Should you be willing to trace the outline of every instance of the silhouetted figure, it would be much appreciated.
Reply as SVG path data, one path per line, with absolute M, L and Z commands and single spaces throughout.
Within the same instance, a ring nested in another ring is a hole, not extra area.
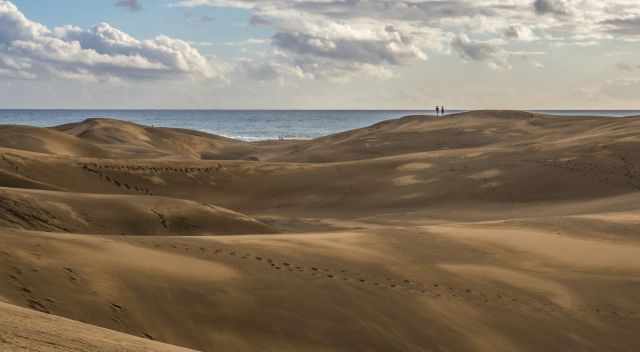
M 436 106 L 436 116 L 439 116 L 440 114 L 440 107 L 438 106 Z
M 441 112 L 444 117 L 445 114 L 445 108 L 443 105 L 441 108 Z

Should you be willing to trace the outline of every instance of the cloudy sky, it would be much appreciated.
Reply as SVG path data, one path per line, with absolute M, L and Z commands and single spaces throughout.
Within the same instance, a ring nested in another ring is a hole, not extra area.
M 640 0 L 123 0 L 0 0 L 0 108 L 396 108 L 417 109 L 442 104 L 455 108 L 640 108 Z

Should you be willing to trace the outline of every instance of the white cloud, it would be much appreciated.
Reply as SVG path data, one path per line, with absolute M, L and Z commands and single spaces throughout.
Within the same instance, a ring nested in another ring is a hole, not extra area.
M 482 61 L 495 68 L 506 68 L 512 66 L 509 46 L 525 43 L 542 46 L 558 43 L 565 45 L 597 45 L 603 40 L 627 40 L 640 35 L 640 3 L 636 0 L 438 0 L 180 0 L 174 0 L 173 6 L 189 7 L 208 6 L 242 8 L 252 13 L 251 24 L 270 27 L 276 32 L 271 43 L 275 51 L 288 57 L 289 63 L 314 76 L 323 76 L 312 70 L 318 67 L 321 71 L 342 74 L 342 68 L 361 69 L 363 74 L 381 70 L 392 71 L 399 67 L 426 60 L 432 52 L 447 54 L 450 49 L 464 59 Z M 272 57 L 282 63 L 282 55 Z
M 15 40 L 32 40 L 40 36 L 48 34 L 49 30 L 45 27 L 37 23 L 28 20 L 11 2 L 0 0 L 0 45 L 6 45 Z
M 198 50 L 185 41 L 164 36 L 160 36 L 150 40 L 139 40 L 105 23 L 101 23 L 90 29 L 67 26 L 51 29 L 26 18 L 12 2 L 0 0 L 0 74 L 7 77 L 29 79 L 41 77 L 87 80 L 146 80 L 183 78 L 204 79 L 212 79 L 222 77 L 224 67 L 202 56 Z
M 275 61 L 264 62 L 248 59 L 244 59 L 237 67 L 241 74 L 244 74 L 252 80 L 262 82 L 267 81 L 278 80 L 284 85 L 286 78 L 295 78 L 300 79 L 311 78 L 304 73 L 301 67 L 282 63 Z

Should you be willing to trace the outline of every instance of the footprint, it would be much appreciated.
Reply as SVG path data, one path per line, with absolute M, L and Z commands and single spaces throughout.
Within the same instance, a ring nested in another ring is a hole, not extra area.
M 48 314 L 51 314 L 48 308 L 37 300 L 35 299 L 28 299 L 27 302 L 28 306 L 32 309 Z

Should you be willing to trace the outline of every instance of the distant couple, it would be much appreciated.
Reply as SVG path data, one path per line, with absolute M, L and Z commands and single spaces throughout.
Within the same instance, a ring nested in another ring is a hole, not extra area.
M 438 116 L 442 116 L 440 115 L 444 116 L 445 114 L 445 107 L 443 106 L 436 106 L 436 115 Z

